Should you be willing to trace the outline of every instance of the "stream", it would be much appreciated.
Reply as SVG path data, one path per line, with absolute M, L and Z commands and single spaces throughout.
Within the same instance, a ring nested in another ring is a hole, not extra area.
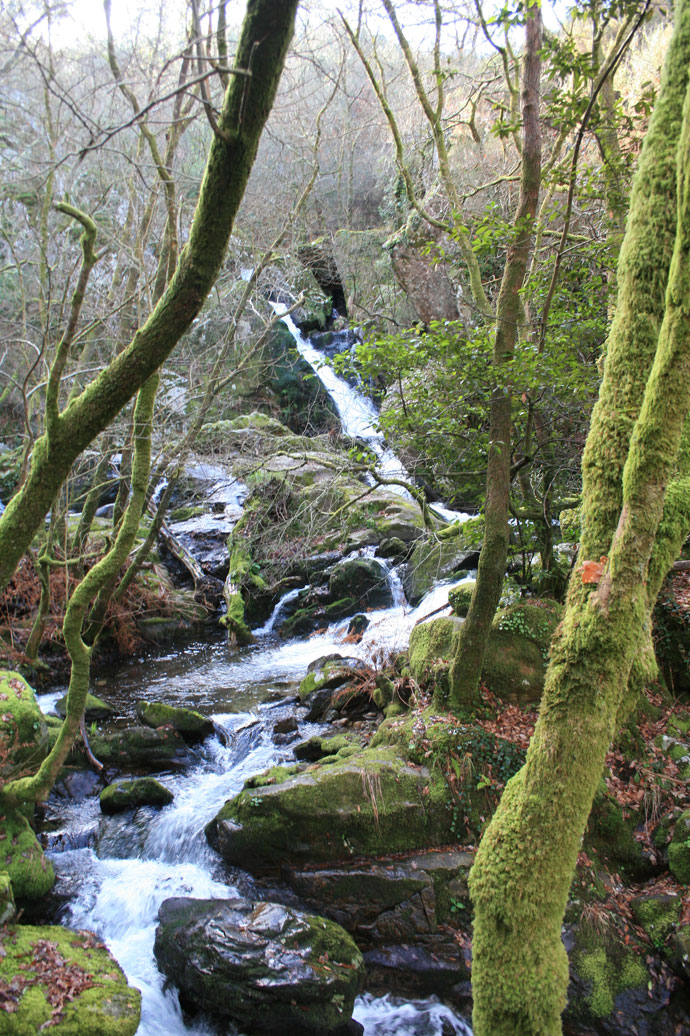
M 289 745 L 277 746 L 272 738 L 274 722 L 291 714 L 299 720 L 299 741 L 328 728 L 305 721 L 295 702 L 296 689 L 310 662 L 334 652 L 368 659 L 376 648 L 405 648 L 413 624 L 447 602 L 448 584 L 436 586 L 414 610 L 407 605 L 396 571 L 388 568 L 394 604 L 369 614 L 370 624 L 359 644 L 343 643 L 348 623 L 346 619 L 305 640 L 280 641 L 273 629 L 282 608 L 300 591 L 294 589 L 278 604 L 269 620 L 256 633 L 256 643 L 243 649 L 229 649 L 224 631 L 166 650 L 149 651 L 93 685 L 94 692 L 106 698 L 126 721 L 133 718 L 136 701 L 142 698 L 192 708 L 212 717 L 226 737 L 212 737 L 191 749 L 190 765 L 160 777 L 174 795 L 174 802 L 159 811 L 144 806 L 133 813 L 103 816 L 96 794 L 77 800 L 53 796 L 49 804 L 45 835 L 58 878 L 59 891 L 68 899 L 61 918 L 68 926 L 94 931 L 108 946 L 134 986 L 142 991 L 142 1017 L 137 1036 L 203 1036 L 236 1033 L 235 1028 L 183 1017 L 175 989 L 166 988 L 152 953 L 158 907 L 168 897 L 226 898 L 235 893 L 252 896 L 253 878 L 227 865 L 207 844 L 203 828 L 248 777 L 270 766 L 294 759 Z M 472 1036 L 469 1027 L 452 1010 L 433 999 L 412 1001 L 366 994 L 357 999 L 354 1014 L 368 1036 Z M 366 399 L 348 432 L 373 442 L 383 470 L 399 475 L 405 471 L 377 432 L 375 408 Z M 345 424 L 352 398 L 365 399 L 349 387 L 337 405 Z M 223 521 L 236 520 L 241 511 L 239 498 L 227 498 Z M 40 698 L 41 707 L 48 713 L 64 692 L 64 687 Z

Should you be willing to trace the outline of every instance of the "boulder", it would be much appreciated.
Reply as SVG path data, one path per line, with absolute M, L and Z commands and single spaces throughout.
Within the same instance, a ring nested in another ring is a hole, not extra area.
M 393 599 L 386 568 L 375 559 L 358 557 L 341 562 L 331 572 L 329 580 L 329 593 L 332 602 L 351 599 L 355 602 L 352 612 L 368 607 L 385 607 L 392 604 Z
M 7 873 L 11 882 L 14 898 L 18 900 L 33 900 L 42 897 L 53 887 L 55 880 L 54 870 L 50 861 L 44 854 L 34 832 L 25 816 L 15 810 L 5 809 L 0 821 L 0 869 Z
M 100 807 L 103 813 L 114 814 L 145 805 L 161 807 L 173 801 L 174 794 L 153 778 L 142 778 L 134 780 L 117 782 L 110 785 L 100 793 Z
M 0 871 L 0 928 L 13 920 L 16 915 L 16 907 L 12 885 L 10 877 L 7 871 Z
M 519 704 L 539 701 L 542 694 L 551 638 L 562 617 L 563 609 L 557 602 L 547 599 L 529 599 L 517 603 L 497 613 L 493 621 L 485 655 L 482 679 L 489 689 L 503 700 Z
M 364 968 L 362 956 L 347 932 L 330 920 L 278 904 L 234 899 L 222 900 L 170 899 L 161 904 L 154 951 L 160 970 L 179 987 L 183 1001 L 223 1019 L 230 1019 L 244 1031 L 285 1036 L 334 1036 L 347 1030 L 355 999 L 363 984 Z
M 447 669 L 453 654 L 455 640 L 462 626 L 462 620 L 455 617 L 442 617 L 419 623 L 411 631 L 409 643 L 409 666 L 412 677 L 421 686 L 433 689 L 439 698 L 443 699 L 447 692 Z
M 468 898 L 467 876 L 473 861 L 473 853 L 451 851 L 441 852 L 417 853 L 389 860 L 363 861 L 321 868 L 284 868 L 283 876 L 302 901 L 334 920 L 356 936 L 358 944 L 408 943 L 422 936 L 435 933 L 439 922 L 454 921 L 451 905 L 461 903 L 464 908 Z
M 89 738 L 93 754 L 105 765 L 116 768 L 150 771 L 185 765 L 189 760 L 187 745 L 181 736 L 172 728 L 166 727 L 154 729 L 144 726 L 134 726 L 106 734 L 98 732 Z
M 476 547 L 468 546 L 461 535 L 440 541 L 433 541 L 426 539 L 418 541 L 403 574 L 403 585 L 407 599 L 413 605 L 417 605 L 428 591 L 440 580 L 452 578 L 460 573 L 476 568 L 478 561 L 478 551 Z
M 44 717 L 37 703 L 34 691 L 21 675 L 15 672 L 2 670 L 0 674 L 0 784 L 36 770 L 49 751 L 50 741 Z
M 450 590 L 447 597 L 455 615 L 465 618 L 468 613 L 473 592 L 477 582 L 473 580 L 469 580 Z
M 128 985 L 125 975 L 104 945 L 90 932 L 70 930 L 61 926 L 44 926 L 20 925 L 0 928 L 0 976 L 2 1032 L 5 1036 L 23 1036 L 44 1031 L 56 1036 L 134 1036 L 140 1023 L 140 992 Z
M 106 702 L 94 695 L 88 693 L 87 698 L 84 718 L 87 723 L 95 722 L 105 720 L 111 717 L 115 714 L 115 709 Z M 63 695 L 55 704 L 55 711 L 57 715 L 64 719 L 66 715 L 66 711 L 67 695 Z
M 207 837 L 228 862 L 258 873 L 277 870 L 282 864 L 328 863 L 360 855 L 378 855 L 446 843 L 454 840 L 450 828 L 452 817 L 451 804 L 445 780 L 433 778 L 425 767 L 411 765 L 395 748 L 379 746 L 341 755 L 296 774 L 288 768 L 275 768 L 265 783 L 251 779 L 237 796 L 228 801 L 206 828 Z
M 169 705 L 157 702 L 148 702 L 141 700 L 136 705 L 136 716 L 146 725 L 153 728 L 170 727 L 180 735 L 188 743 L 194 743 L 203 740 L 214 732 L 214 724 L 210 719 L 193 710 Z

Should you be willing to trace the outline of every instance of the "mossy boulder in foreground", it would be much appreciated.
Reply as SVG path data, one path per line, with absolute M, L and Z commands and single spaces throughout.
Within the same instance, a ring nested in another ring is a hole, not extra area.
M 216 1016 L 234 1021 L 243 1031 L 284 1036 L 334 1036 L 347 1031 L 355 999 L 363 984 L 364 968 L 362 957 L 351 937 L 336 922 L 283 905 L 234 899 L 222 900 L 167 899 L 160 908 L 154 950 L 160 968 L 178 987 L 184 1000 Z
M 51 1036 L 134 1036 L 140 1022 L 140 993 L 128 985 L 124 974 L 106 948 L 89 932 L 79 932 L 58 926 L 38 927 L 22 925 L 0 928 L 0 993 L 4 1009 L 0 1015 L 2 1036 L 30 1036 L 41 1031 L 51 1032 Z

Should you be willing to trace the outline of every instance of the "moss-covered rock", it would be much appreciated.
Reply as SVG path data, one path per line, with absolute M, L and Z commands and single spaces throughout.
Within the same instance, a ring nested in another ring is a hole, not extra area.
M 668 846 L 669 869 L 680 882 L 690 886 L 690 811 L 685 811 L 677 819 L 671 841 Z
M 11 880 L 7 871 L 0 871 L 0 927 L 9 923 L 16 917 L 16 908 Z
M 434 781 L 426 768 L 411 766 L 394 748 L 367 748 L 345 759 L 338 758 L 329 765 L 319 765 L 274 784 L 247 788 L 227 803 L 206 829 L 207 836 L 227 861 L 258 872 L 276 869 L 285 863 L 326 862 L 361 855 L 393 852 L 446 842 L 451 838 L 450 826 L 451 814 L 447 789 L 443 781 Z
M 584 999 L 592 1019 L 604 1019 L 614 1013 L 617 998 L 631 990 L 646 990 L 649 976 L 642 959 L 630 951 L 621 950 L 617 953 L 608 952 L 602 944 L 594 948 L 580 951 L 575 958 L 576 967 L 580 976 L 590 984 L 590 988 Z
M 349 614 L 366 607 L 384 607 L 392 604 L 392 592 L 389 584 L 387 571 L 381 563 L 371 558 L 353 558 L 343 562 L 334 568 L 329 579 L 329 593 L 332 601 L 341 601 L 347 598 L 353 602 Z
M 107 719 L 114 715 L 115 709 L 106 702 L 94 695 L 89 693 L 87 696 L 84 719 L 88 723 L 95 722 Z M 67 697 L 66 695 L 56 701 L 55 708 L 57 715 L 64 719 L 66 715 L 66 707 Z
M 585 845 L 589 852 L 608 865 L 612 871 L 620 871 L 631 878 L 641 880 L 650 876 L 651 866 L 649 859 L 644 855 L 641 844 L 634 837 L 635 821 L 633 817 L 625 817 L 621 807 L 615 798 L 606 791 L 605 786 L 601 781 L 601 787 L 594 799 L 585 835 Z
M 173 801 L 173 793 L 153 778 L 142 778 L 134 780 L 117 782 L 110 785 L 100 793 L 100 807 L 103 813 L 110 814 L 118 813 L 144 805 L 159 807 L 166 805 Z
M 469 580 L 449 590 L 448 597 L 449 602 L 455 615 L 465 618 L 468 613 L 473 592 L 477 582 L 473 580 Z
M 455 617 L 431 619 L 416 626 L 411 630 L 409 645 L 409 666 L 412 677 L 421 686 L 432 687 L 443 678 L 453 654 L 455 640 L 460 630 L 462 624 L 461 620 Z
M 189 759 L 186 743 L 178 733 L 171 728 L 153 728 L 141 726 L 134 726 L 108 734 L 98 732 L 90 736 L 90 743 L 93 753 L 104 765 L 127 769 L 150 771 L 185 764 Z
M 522 703 L 538 701 L 542 695 L 550 642 L 564 610 L 557 602 L 545 599 L 535 599 L 520 602 L 498 612 L 494 619 L 486 650 L 482 678 L 489 689 L 499 697 L 506 701 Z
M 15 672 L 2 670 L 0 674 L 0 784 L 36 769 L 49 750 L 50 743 L 44 717 L 37 703 L 34 691 L 21 675 Z
M 53 886 L 55 877 L 52 865 L 43 852 L 26 817 L 16 810 L 5 809 L 0 820 L 0 868 L 8 874 L 11 882 L 14 897 L 18 900 L 35 900 L 46 894 Z
M 173 706 L 158 702 L 150 702 L 139 700 L 136 706 L 136 715 L 144 724 L 153 728 L 168 726 L 179 733 L 187 743 L 194 743 L 202 740 L 211 735 L 214 730 L 213 722 L 194 710 Z
M 637 897 L 631 901 L 631 906 L 634 917 L 648 935 L 655 948 L 662 949 L 666 941 L 673 931 L 678 921 L 682 904 L 681 898 L 677 896 L 660 894 L 654 894 Z
M 41 1031 L 48 1031 L 56 1036 L 134 1036 L 140 1021 L 140 992 L 129 986 L 123 973 L 110 953 L 91 933 L 74 931 L 60 926 L 39 927 L 20 925 L 0 929 L 0 989 L 4 995 L 4 1006 L 11 1005 L 11 1011 L 2 1011 L 2 1033 L 6 1036 L 31 1036 Z

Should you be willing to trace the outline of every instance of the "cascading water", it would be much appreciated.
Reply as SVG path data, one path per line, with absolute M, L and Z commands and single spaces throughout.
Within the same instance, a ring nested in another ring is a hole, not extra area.
M 295 712 L 290 695 L 309 664 L 321 656 L 342 651 L 348 619 L 332 625 L 328 630 L 301 641 L 277 642 L 272 630 L 283 609 L 301 592 L 298 588 L 284 595 L 263 627 L 255 631 L 257 644 L 229 654 L 225 635 L 219 632 L 180 651 L 159 654 L 127 663 L 104 687 L 97 687 L 125 717 L 132 713 L 134 702 L 141 697 L 194 708 L 212 717 L 227 736 L 227 745 L 214 738 L 193 751 L 192 763 L 183 771 L 162 778 L 176 798 L 160 812 L 145 808 L 124 816 L 102 817 L 96 796 L 67 805 L 63 799 L 54 811 L 48 838 L 56 871 L 69 900 L 65 923 L 95 931 L 108 945 L 133 984 L 142 991 L 142 1019 L 137 1036 L 208 1036 L 218 1028 L 183 1018 L 174 990 L 166 990 L 152 954 L 159 904 L 168 897 L 226 898 L 234 894 L 238 880 L 251 888 L 251 879 L 231 872 L 207 844 L 203 829 L 227 799 L 239 791 L 247 777 L 291 757 L 289 748 L 278 749 L 271 739 L 272 726 L 282 714 Z M 471 1036 L 468 1026 L 448 1008 L 432 1000 L 413 1002 L 367 995 L 357 1000 L 354 1016 L 364 1026 L 365 1036 Z M 284 318 L 303 356 L 310 362 L 334 399 L 346 434 L 364 439 L 376 454 L 382 475 L 409 480 L 409 474 L 383 441 L 375 405 L 332 372 L 286 314 Z M 375 648 L 404 649 L 414 624 L 447 603 L 448 584 L 438 585 L 415 610 L 408 608 L 397 572 L 386 563 L 394 604 L 369 615 L 370 623 L 359 644 L 346 643 L 346 655 L 368 659 Z M 212 483 L 208 501 L 223 509 L 223 515 L 203 516 L 175 527 L 178 534 L 196 532 L 205 521 L 235 523 L 246 488 L 228 479 L 224 470 L 205 468 L 196 474 Z M 300 721 L 302 738 L 325 728 Z M 42 698 L 43 710 L 50 711 L 62 690 Z M 446 521 L 469 517 L 443 509 Z

